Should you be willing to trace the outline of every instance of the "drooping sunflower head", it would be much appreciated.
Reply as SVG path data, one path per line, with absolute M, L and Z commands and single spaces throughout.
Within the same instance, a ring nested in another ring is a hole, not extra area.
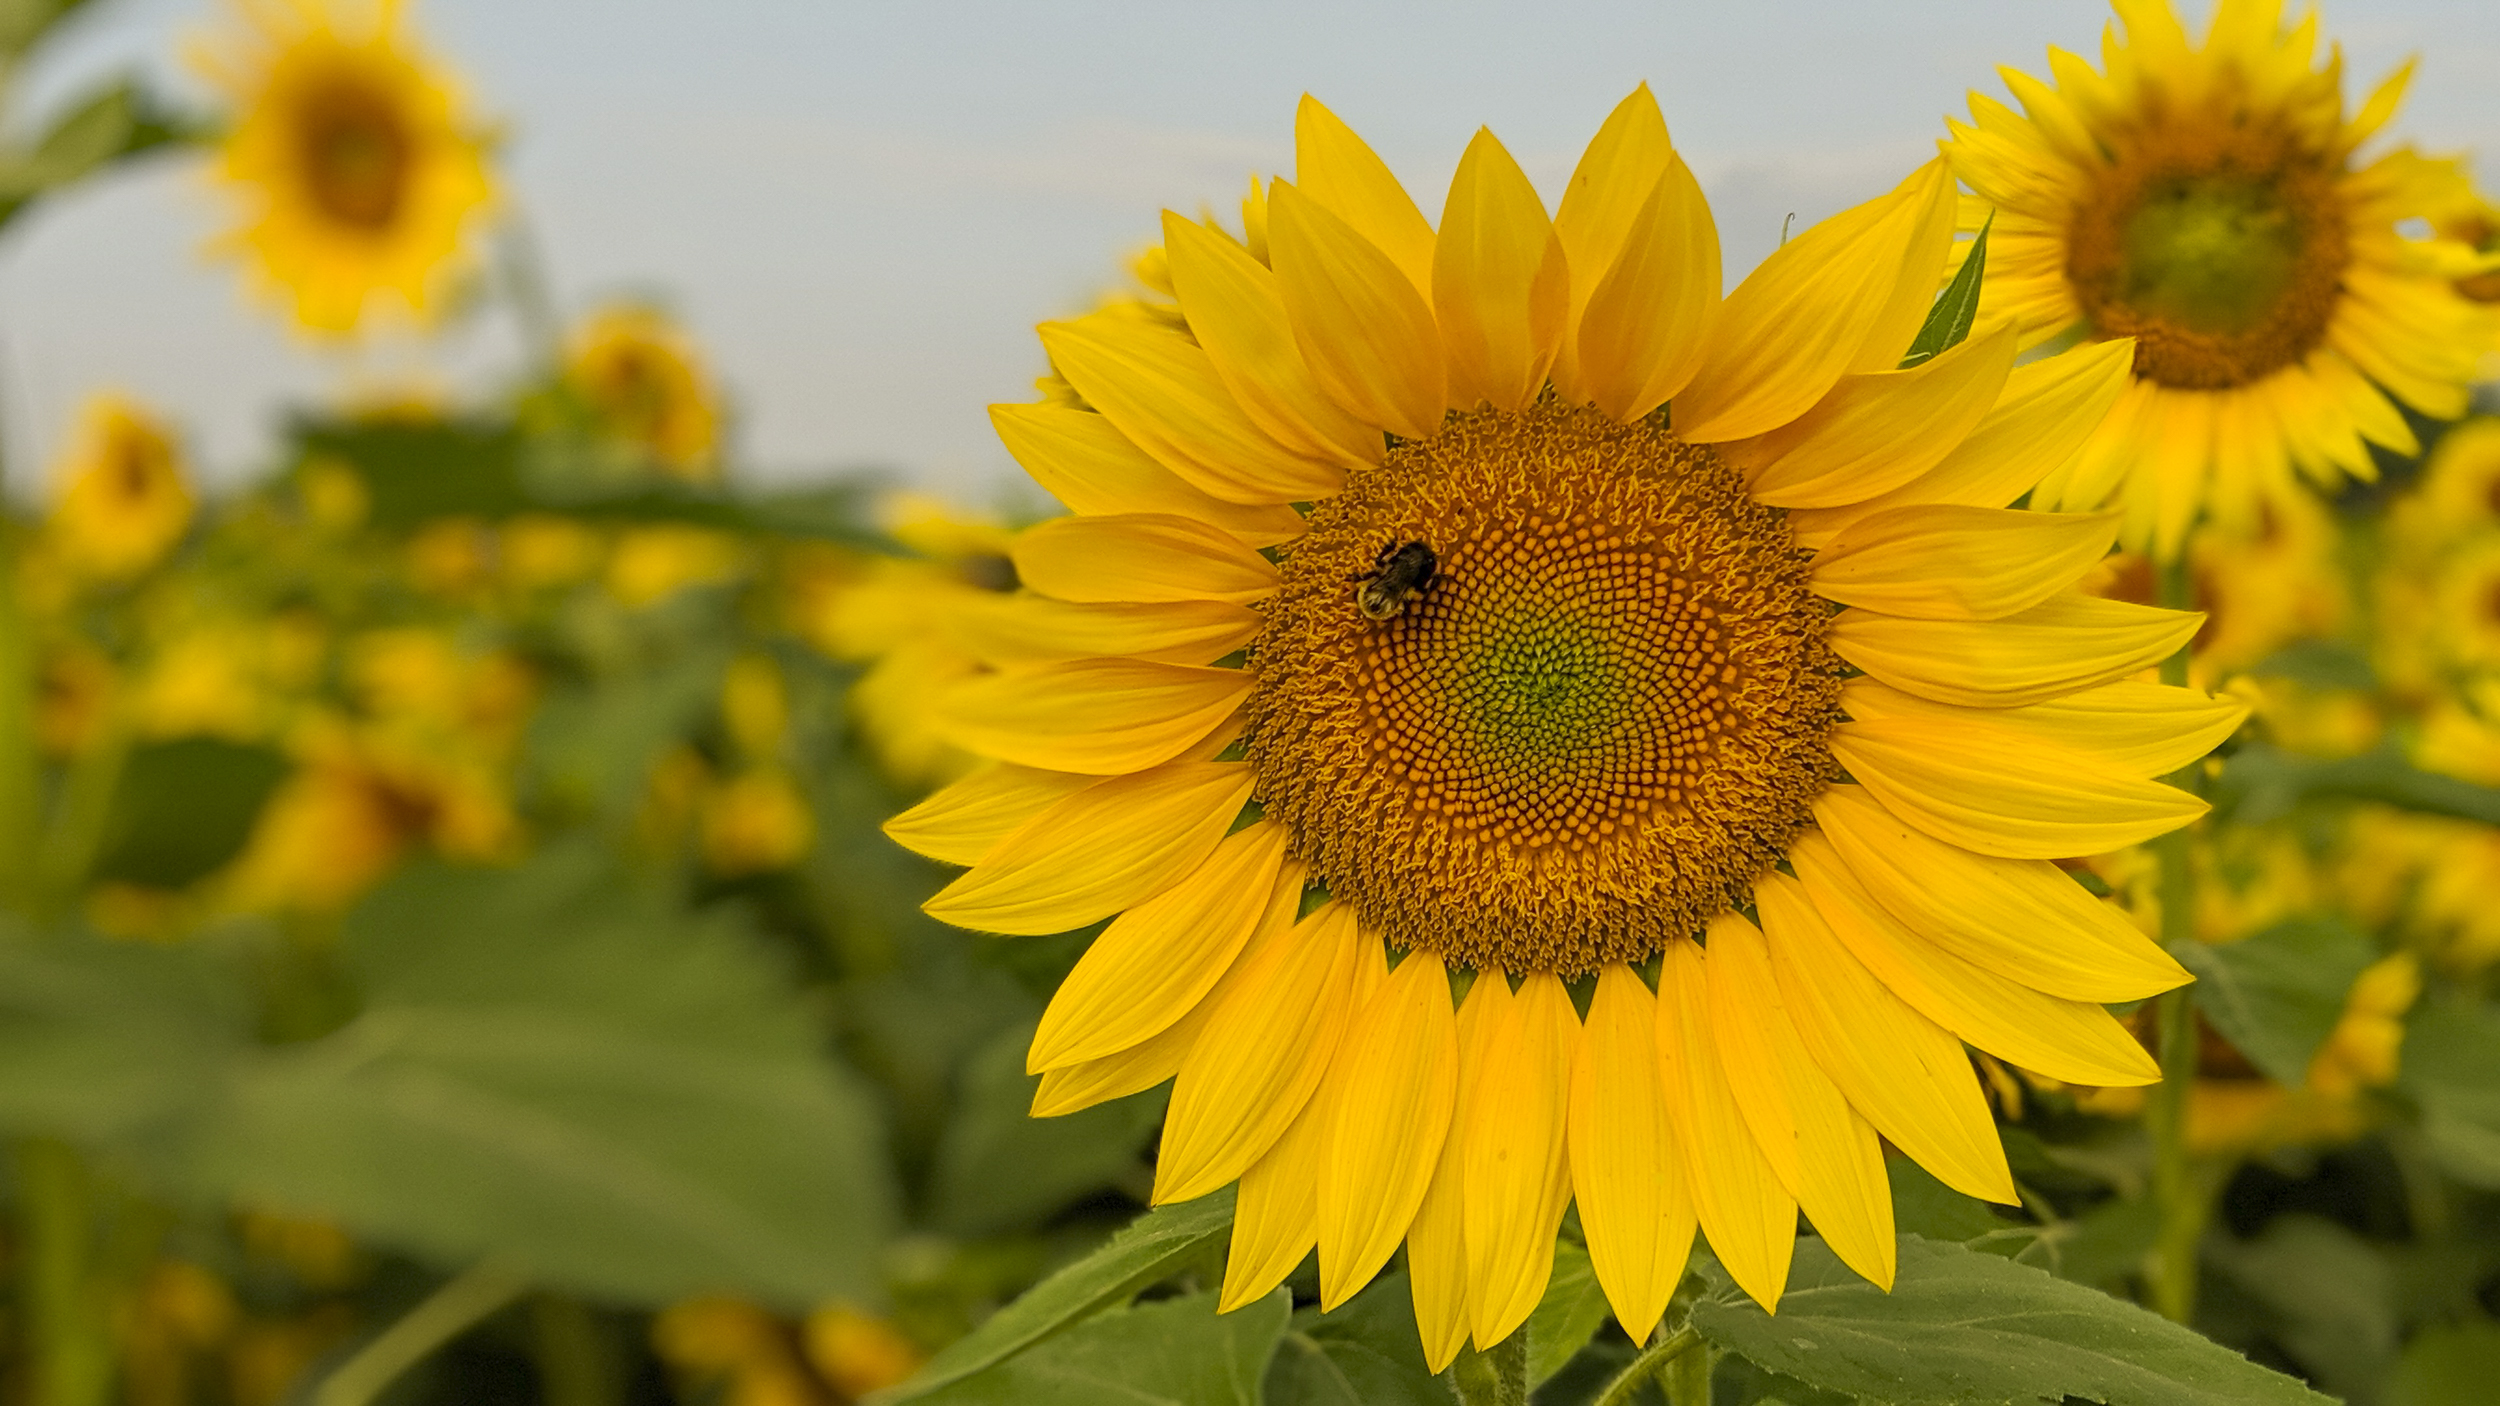
M 55 545 L 72 565 L 92 577 L 119 581 L 137 575 L 162 558 L 187 532 L 196 506 L 172 433 L 149 412 L 124 396 L 102 393 L 86 402 L 54 472 L 58 495 L 49 529 Z
M 890 835 L 967 871 L 929 911 L 993 933 L 1052 933 L 1111 918 L 1046 1012 L 1029 1056 L 1045 1115 L 1175 1080 L 1156 1176 L 1158 1201 L 1240 1186 L 1226 1304 L 1264 1295 L 1316 1244 L 1326 1304 L 1342 1302 L 1404 1242 L 1432 1363 L 1514 1331 L 1543 1290 L 1557 1221 L 1576 1197 L 1600 1281 L 1635 1339 L 1659 1321 L 1697 1223 L 1740 1284 L 1775 1302 L 1801 1206 L 1850 1264 L 1888 1281 L 1893 1244 L 1879 1133 L 1965 1191 L 2013 1195 L 1962 1040 L 2076 1083 L 2150 1082 L 2145 1053 L 2095 1002 L 2140 998 L 2184 974 L 2048 861 L 2125 845 L 2190 819 L 2199 803 L 2153 782 L 2232 729 L 2239 707 L 2129 678 L 2184 643 L 2197 617 L 2087 596 L 2076 584 L 2109 547 L 2117 520 L 2006 507 L 2081 447 L 2122 387 L 2133 348 L 2122 342 L 2019 366 L 2002 324 L 1903 369 L 1948 260 L 1953 190 L 1942 163 L 1792 239 L 1724 298 L 1713 217 L 1645 87 L 1615 109 L 1553 213 L 1490 133 L 1474 139 L 1434 226 L 1362 141 L 1315 101 L 1299 114 L 1296 177 L 1255 187 L 1241 234 L 1167 213 L 1144 298 L 1040 329 L 1055 372 L 1043 403 L 993 407 L 1007 447 L 1074 513 L 1017 534 L 1012 593 L 990 597 L 966 646 L 985 666 L 932 710 L 949 737 L 992 762 L 891 822 Z
M 2004 69 L 2021 112 L 1974 93 L 1971 124 L 1954 123 L 1949 155 L 1976 196 L 1962 211 L 1969 229 L 1994 212 L 1984 304 L 2035 340 L 2077 331 L 2094 340 L 2133 339 L 2133 377 L 2118 410 L 2088 451 L 2042 484 L 2034 505 L 2086 510 L 2122 503 L 2129 543 L 2175 557 L 2200 511 L 2244 525 L 2262 500 L 2292 491 L 2295 471 L 2323 484 L 2374 474 L 2367 444 L 2416 448 L 2396 402 L 2437 418 L 2461 414 L 2477 361 L 2500 321 L 2461 293 L 2459 280 L 2481 266 L 2473 249 L 2435 221 L 2469 191 L 2457 166 L 2398 150 L 2365 162 L 2356 153 L 2395 114 L 2410 68 L 2398 72 L 2346 115 L 2339 53 L 2318 62 L 2316 15 L 2285 26 L 2280 0 L 2220 0 L 2203 46 L 2193 46 L 2166 0 L 2115 0 L 2125 31 L 2104 37 L 2102 68 L 2052 49 L 2053 84 Z M 2408 222 L 2432 222 L 2431 238 L 2407 237 Z
M 682 329 L 652 309 L 628 306 L 605 309 L 591 317 L 574 335 L 567 350 L 566 382 L 597 418 L 603 431 L 643 452 L 672 475 L 693 482 L 708 482 L 718 476 L 717 448 L 719 412 L 717 396 L 699 351 Z
M 247 28 L 200 56 L 202 66 L 238 107 L 215 170 L 239 208 L 238 220 L 216 247 L 248 259 L 257 282 L 287 302 L 298 325 L 319 336 L 345 335 L 383 304 L 424 319 L 437 309 L 449 284 L 467 263 L 472 227 L 495 199 L 484 139 L 452 80 L 402 29 L 399 0 L 245 0 L 239 7 Z

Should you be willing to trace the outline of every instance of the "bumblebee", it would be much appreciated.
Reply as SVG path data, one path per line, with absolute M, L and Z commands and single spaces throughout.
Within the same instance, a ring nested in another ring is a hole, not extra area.
M 1376 557 L 1373 570 L 1352 579 L 1362 583 L 1355 596 L 1359 611 L 1370 620 L 1383 621 L 1396 617 L 1410 601 L 1416 600 L 1437 581 L 1437 557 L 1431 548 L 1420 541 L 1386 545 Z

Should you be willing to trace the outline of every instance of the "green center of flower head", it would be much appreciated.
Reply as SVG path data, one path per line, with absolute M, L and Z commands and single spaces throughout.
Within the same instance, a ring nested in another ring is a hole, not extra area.
M 1249 751 L 1262 801 L 1322 883 L 1395 944 L 1433 950 L 1455 965 L 1573 974 L 1650 955 L 1738 902 L 1808 817 L 1811 799 L 1835 773 L 1825 737 L 1835 716 L 1839 666 L 1823 640 L 1829 608 L 1810 591 L 1783 513 L 1750 501 L 1734 468 L 1650 422 L 1621 426 L 1591 408 L 1542 405 L 1453 416 L 1436 439 L 1402 444 L 1317 510 L 1283 561 L 1284 581 L 1254 648 Z M 1408 545 L 1429 549 L 1434 575 L 1382 579 Z
M 2269 181 L 2228 172 L 2201 177 L 2173 179 L 2149 190 L 2122 226 L 2123 263 L 2118 297 L 2144 315 L 2169 321 L 2199 333 L 2226 335 L 2246 333 L 2269 318 L 2295 280 L 2305 239 L 2298 214 L 2284 203 Z
M 2348 261 L 2344 209 L 2335 168 L 2288 136 L 2208 116 L 2140 135 L 2101 172 L 2096 188 L 2076 207 L 2068 238 L 2067 275 L 2089 326 L 2097 336 L 2137 338 L 2137 373 L 2165 386 L 2212 390 L 2244 385 L 2307 356 L 2325 337 Z

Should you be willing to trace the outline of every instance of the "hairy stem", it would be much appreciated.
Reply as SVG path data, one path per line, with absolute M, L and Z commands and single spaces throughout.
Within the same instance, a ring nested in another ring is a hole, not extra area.
M 1450 1369 L 1449 1380 L 1454 1396 L 1464 1406 L 1526 1406 L 1528 1399 L 1526 1329 L 1524 1325 L 1488 1350 L 1464 1349 Z
M 2197 1069 L 2198 1031 L 2192 1001 L 2186 986 L 2158 996 L 2155 1011 L 2162 1079 L 2147 1102 L 2148 1129 L 2156 1152 L 2151 1188 L 2160 1212 L 2152 1287 L 2153 1306 L 2166 1317 L 2185 1324 L 2192 1316 L 2196 1300 L 2197 1250 L 2209 1211 L 2210 1187 L 2193 1160 L 2187 1142 L 2188 1106 Z M 2190 828 L 2182 828 L 2156 839 L 2161 939 L 2166 948 L 2194 938 L 2196 897 Z M 2157 579 L 2157 603 L 2174 609 L 2192 605 L 2192 583 L 2184 552 L 2178 559 L 2162 564 Z M 2161 665 L 2162 682 L 2175 685 L 2187 683 L 2190 648 L 2184 648 Z M 2193 763 L 2167 780 L 2190 792 L 2200 789 L 2201 765 Z
M 1629 1406 L 1641 1386 L 1673 1368 L 1668 1390 L 1673 1406 L 1708 1406 L 1707 1352 L 1697 1351 L 1702 1341 L 1689 1325 L 1656 1339 L 1608 1385 L 1595 1401 L 1594 1406 Z M 1705 1370 L 1696 1393 L 1685 1366 L 1692 1362 L 1700 1362 Z

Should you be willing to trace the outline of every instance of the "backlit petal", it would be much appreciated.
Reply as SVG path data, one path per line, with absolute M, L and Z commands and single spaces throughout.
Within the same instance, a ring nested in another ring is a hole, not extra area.
M 1206 600 L 1245 604 L 1274 593 L 1281 581 L 1277 568 L 1230 533 L 1185 516 L 1143 513 L 1051 519 L 1019 533 L 1010 553 L 1020 582 L 1030 589 L 1063 601 L 1094 603 Z
M 1244 671 L 1112 658 L 1048 664 L 988 676 L 947 693 L 937 704 L 939 724 L 961 747 L 1000 759 L 1046 769 L 1105 774 L 1138 770 L 1175 758 L 1208 733 L 1248 695 L 1253 679 Z
M 2013 326 L 2004 324 L 1987 334 L 1970 339 L 1915 368 L 1847 375 L 1799 418 L 1759 438 L 1728 447 L 1727 454 L 1746 470 L 1756 499 L 1787 508 L 1828 507 L 1863 501 L 1902 487 L 1936 466 L 1982 422 L 2004 388 L 2016 349 Z
M 967 866 L 978 862 L 996 844 L 1040 812 L 1103 779 L 1097 776 L 1043 770 L 1006 763 L 991 763 L 949 784 L 883 823 L 883 833 L 914 853 L 943 862 Z
M 1056 933 L 1080 927 L 1165 890 L 1192 871 L 1212 853 L 1249 797 L 1255 778 L 1248 764 L 1186 761 L 1110 779 L 1072 795 L 1026 823 L 924 905 L 931 915 L 974 930 L 1016 934 Z
M 1576 328 L 1576 364 L 1582 395 L 1615 418 L 1629 422 L 1673 398 L 1690 382 L 1710 349 L 1710 326 L 1720 307 L 1720 247 L 1711 210 L 1683 159 L 1672 156 L 1646 200 L 1639 207 L 1616 258 L 1599 273 L 1575 272 L 1575 281 L 1595 281 Z
M 2019 735 L 1962 728 L 1940 719 L 1903 717 L 1838 724 L 1829 734 L 1833 755 L 1888 810 L 1940 840 L 2001 857 L 2043 859 L 2106 853 L 2186 825 L 2211 807 L 2186 791 L 2096 766 L 2091 755 L 2022 739 Z
M 1191 331 L 1244 412 L 1273 438 L 1300 453 L 1355 469 L 1378 461 L 1384 448 L 1381 435 L 1325 396 L 1303 361 L 1272 271 L 1232 239 L 1167 211 L 1164 217 L 1165 241 L 1174 286 Z
M 1408 1234 L 1438 1161 L 1457 1097 L 1458 1057 L 1448 978 L 1437 955 L 1412 950 L 1358 1015 L 1330 1075 L 1333 1108 L 1319 1194 L 1319 1241 L 1323 1312 L 1332 1309 L 1366 1285 Z
M 1829 599 L 1898 616 L 1932 619 L 1990 620 L 2026 610 L 2073 583 L 2107 552 L 2117 532 L 2117 515 L 2050 515 L 2003 508 L 1924 505 L 1886 510 L 1857 520 L 1817 553 L 1811 570 L 1815 590 Z
M 1774 1311 L 1784 1290 L 1794 1244 L 1797 1204 L 1750 1128 L 1721 1062 L 1714 1034 L 1704 953 L 1696 943 L 1681 940 L 1668 943 L 1659 975 L 1658 1037 L 1663 1079 L 1679 1091 L 1678 1122 L 1700 1229 L 1732 1279 L 1766 1309 Z
M 1852 609 L 1835 618 L 1828 637 L 1840 656 L 1886 684 L 1937 701 L 1979 707 L 2008 707 L 2038 702 L 2121 679 L 2147 669 L 2185 645 L 2206 619 L 2201 613 L 2171 611 L 2071 593 L 2058 595 L 2015 615 L 1987 622 L 1917 620 Z
M 1499 410 L 1520 411 L 1541 391 L 1562 335 L 1569 304 L 1569 281 L 1560 240 L 1527 176 L 1488 129 L 1481 129 L 1467 148 L 1450 187 L 1433 258 L 1432 303 L 1448 360 L 1447 393 L 1451 407 L 1469 411 L 1484 402 Z
M 2235 698 L 2214 696 L 2195 689 L 2128 679 L 2023 707 L 1990 709 L 1971 708 L 1920 698 L 1863 676 L 1843 684 L 1842 705 L 1854 719 L 1926 717 L 1958 727 L 2011 731 L 2025 738 L 2090 755 L 2097 765 L 2117 774 L 2148 778 L 2166 776 L 2205 756 L 2235 732 L 2249 712 L 2246 704 Z
M 1570 1070 L 1579 1024 L 1569 995 L 1552 974 L 1530 974 L 1513 995 L 1499 973 L 1479 972 L 1478 986 L 1491 982 L 1471 1113 L 1464 1126 L 1464 1221 L 1471 1293 L 1471 1331 L 1479 1350 L 1498 1343 L 1524 1322 L 1543 1294 L 1550 1274 L 1554 1239 L 1571 1192 L 1564 1146 Z
M 991 420 L 1005 447 L 1046 491 L 1079 515 L 1146 513 L 1176 515 L 1215 526 L 1254 548 L 1289 540 L 1303 530 L 1302 518 L 1285 502 L 1250 505 L 1227 502 L 1201 490 L 1155 461 L 1098 412 L 1050 404 L 1003 404 L 990 407 Z
M 1354 416 L 1408 438 L 1426 438 L 1437 432 L 1445 407 L 1446 363 L 1440 335 L 1425 299 L 1390 259 L 1342 219 L 1280 179 L 1271 185 L 1270 246 L 1282 296 L 1302 356 L 1322 390 Z
M 1296 182 L 1302 190 L 1387 256 L 1420 294 L 1429 295 L 1434 235 L 1423 214 L 1386 165 L 1360 137 L 1317 100 L 1306 94 L 1301 100 L 1296 116 Z
M 1602 968 L 1574 1062 L 1568 1134 L 1571 1177 L 1594 1271 L 1619 1322 L 1635 1342 L 1647 1342 L 1683 1277 L 1696 1224 L 1680 1130 L 1669 1121 L 1660 1075 L 1655 998 L 1639 976 L 1624 965 Z

